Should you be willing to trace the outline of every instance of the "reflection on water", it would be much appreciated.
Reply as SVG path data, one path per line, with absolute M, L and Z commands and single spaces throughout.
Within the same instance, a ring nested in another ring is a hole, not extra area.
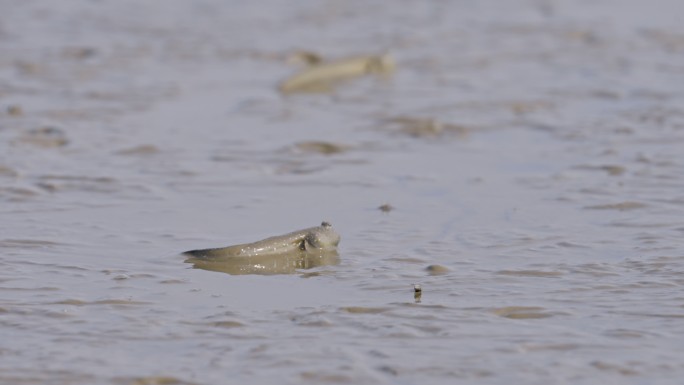
M 291 274 L 300 271 L 323 266 L 335 265 L 339 263 L 339 257 L 337 251 L 303 251 L 301 252 L 280 254 L 275 256 L 271 255 L 226 258 L 220 259 L 188 258 L 184 262 L 192 264 L 193 268 L 226 273 L 231 275 L 254 274 L 262 275 L 285 274 Z

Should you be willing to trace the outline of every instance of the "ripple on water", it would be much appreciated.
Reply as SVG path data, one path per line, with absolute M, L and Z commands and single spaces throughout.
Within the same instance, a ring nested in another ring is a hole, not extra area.
M 357 373 L 350 373 L 348 368 L 341 367 L 336 370 L 332 369 L 312 371 L 303 371 L 298 374 L 301 380 L 307 383 L 340 383 L 344 384 L 363 383 L 376 383 L 378 379 Z
M 559 351 L 564 352 L 586 348 L 591 346 L 583 344 L 567 343 L 557 343 L 535 344 L 531 344 L 527 343 L 520 346 L 518 350 L 526 352 L 545 351 Z
M 19 173 L 15 170 L 14 169 L 4 165 L 0 164 L 0 177 L 3 177 L 14 178 L 19 176 Z
M 37 197 L 41 195 L 41 192 L 36 189 L 28 187 L 6 186 L 0 186 L 0 198 L 10 202 L 25 202 Z
M 105 305 L 124 306 L 143 306 L 152 305 L 151 302 L 140 301 L 136 301 L 128 299 L 110 299 L 91 301 L 86 301 L 75 299 L 66 299 L 58 301 L 49 303 L 50 304 L 62 305 L 81 306 Z
M 52 292 L 61 290 L 60 288 L 52 286 L 39 286 L 37 287 L 0 287 L 0 291 L 13 291 L 34 292 Z
M 583 274 L 595 277 L 620 276 L 621 274 L 615 270 L 614 266 L 610 264 L 588 263 L 584 263 L 586 264 L 570 265 L 562 264 L 558 266 L 563 270 L 573 274 Z
M 331 327 L 336 324 L 328 317 L 323 314 L 304 314 L 302 315 L 294 315 L 290 318 L 292 322 L 299 326 L 312 327 Z
M 329 142 L 319 141 L 305 141 L 296 143 L 291 147 L 286 148 L 296 153 L 307 154 L 330 155 L 340 154 L 351 150 L 353 147 L 346 144 Z
M 496 274 L 510 276 L 529 277 L 552 278 L 559 277 L 563 275 L 563 273 L 559 271 L 553 271 L 531 270 L 503 270 L 496 272 Z
M 49 192 L 72 191 L 97 192 L 100 193 L 114 193 L 122 190 L 120 183 L 117 179 L 110 177 L 98 177 L 79 175 L 45 175 L 38 178 L 37 186 Z
M 148 156 L 157 154 L 161 152 L 157 146 L 149 144 L 140 145 L 133 147 L 123 149 L 115 152 L 116 155 L 129 156 Z
M 658 334 L 651 331 L 646 332 L 646 331 L 637 330 L 629 329 L 619 328 L 617 329 L 612 329 L 604 331 L 603 335 L 614 338 L 623 339 L 635 339 L 656 336 L 658 336 Z
M 635 376 L 642 374 L 637 370 L 636 370 L 634 365 L 629 366 L 620 364 L 605 362 L 607 361 L 594 361 L 590 364 L 594 367 L 600 370 L 605 371 L 615 372 L 622 375 L 627 376 Z
M 44 368 L 39 369 L 41 370 L 27 369 L 15 374 L 9 371 L 0 374 L 0 383 L 9 384 L 34 384 L 38 385 L 43 384 L 79 384 L 98 383 L 101 379 L 94 375 L 63 370 L 55 370 Z
M 390 308 L 382 307 L 368 307 L 353 306 L 349 307 L 345 307 L 339 308 L 347 313 L 356 314 L 377 314 L 386 312 L 390 310 Z
M 606 172 L 610 176 L 621 176 L 626 172 L 626 168 L 624 166 L 616 165 L 581 165 L 574 168 L 578 170 L 595 171 L 601 171 Z
M 204 324 L 207 326 L 219 328 L 235 328 L 244 327 L 245 325 L 246 324 L 237 321 L 225 320 L 221 321 L 217 321 Z
M 47 248 L 56 247 L 65 245 L 66 244 L 57 242 L 33 239 L 5 239 L 0 241 L 0 248 L 17 248 L 24 249 Z
M 625 202 L 587 206 L 585 206 L 585 209 L 596 210 L 614 210 L 621 211 L 634 210 L 648 207 L 648 205 L 640 202 L 629 201 L 625 201 Z
M 129 385 L 198 385 L 198 383 L 184 380 L 177 377 L 169 376 L 150 376 L 146 377 L 118 377 L 113 379 L 114 384 Z
M 506 318 L 515 319 L 539 319 L 552 317 L 553 313 L 548 312 L 545 308 L 541 307 L 529 306 L 506 306 L 508 307 L 495 308 L 491 309 L 492 313 L 499 316 Z

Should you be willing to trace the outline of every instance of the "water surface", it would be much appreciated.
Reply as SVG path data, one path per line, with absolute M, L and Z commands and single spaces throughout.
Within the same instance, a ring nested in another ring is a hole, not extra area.
M 678 384 L 684 374 L 684 277 L 684 60 L 683 6 L 676 0 L 572 2 L 523 0 L 466 2 L 265 2 L 228 5 L 218 1 L 101 1 L 71 0 L 60 2 L 3 2 L 0 30 L 0 382 L 34 384 L 397 383 Z M 235 275 L 193 268 L 177 254 L 185 250 L 245 243 L 319 224 L 329 220 L 342 236 L 338 261 L 285 275 Z M 330 58 L 389 53 L 398 62 L 393 76 L 352 79 L 326 93 L 280 95 L 277 84 L 302 68 L 288 58 L 304 49 Z M 413 284 L 423 287 L 420 303 L 414 299 Z

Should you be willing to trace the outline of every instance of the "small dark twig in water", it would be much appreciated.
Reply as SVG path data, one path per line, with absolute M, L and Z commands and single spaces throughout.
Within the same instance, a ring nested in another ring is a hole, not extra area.
M 414 292 L 414 299 L 416 303 L 420 303 L 421 302 L 422 292 L 422 288 L 420 284 L 413 284 Z

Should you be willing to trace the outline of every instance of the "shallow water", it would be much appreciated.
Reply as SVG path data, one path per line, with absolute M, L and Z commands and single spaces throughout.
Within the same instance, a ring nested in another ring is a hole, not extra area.
M 134 1 L 100 2 L 70 0 L 59 2 L 0 2 L 0 337 L 0 384 L 406 383 L 481 383 L 678 384 L 684 374 L 684 219 L 684 50 L 683 5 L 676 0 L 567 2 L 534 0 L 462 2 L 265 2 L 227 5 L 218 1 Z M 329 220 L 342 236 L 338 261 L 287 275 L 233 275 L 193 268 L 177 254 L 185 250 L 245 243 L 319 224 Z M 398 66 L 392 77 L 365 77 L 344 82 L 329 93 L 280 95 L 277 84 L 301 68 L 287 58 L 302 49 L 333 58 L 389 52 Z M 419 303 L 414 297 L 413 284 L 423 287 Z M 384 213 L 377 207 L 388 202 L 394 209 Z

